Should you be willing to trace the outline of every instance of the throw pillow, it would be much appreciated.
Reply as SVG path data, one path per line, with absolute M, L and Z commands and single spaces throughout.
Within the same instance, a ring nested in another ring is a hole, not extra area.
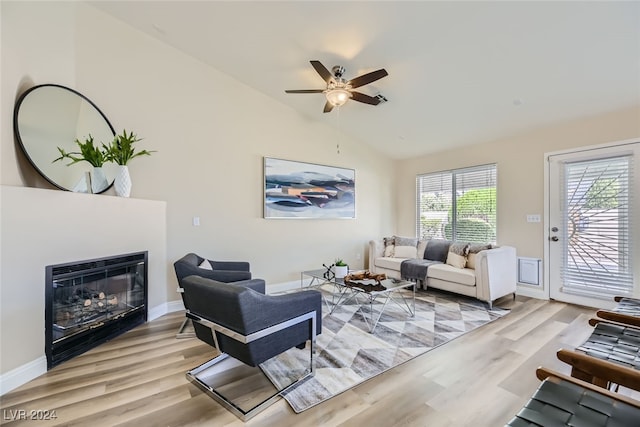
M 394 242 L 395 246 L 411 246 L 416 247 L 418 242 L 418 238 L 404 237 L 394 236 Z
M 417 253 L 416 246 L 398 246 L 396 245 L 394 249 L 394 253 L 393 257 L 396 258 L 415 258 L 417 257 Z
M 424 259 L 435 261 L 446 262 L 451 242 L 447 240 L 439 239 L 430 239 L 427 244 L 424 254 Z
M 468 251 L 467 261 L 466 268 L 476 269 L 476 254 L 483 250 L 491 249 L 491 244 L 470 244 Z
M 394 243 L 395 241 L 394 237 L 387 237 L 383 238 L 385 248 L 383 257 L 393 257 L 394 255 L 394 251 L 395 247 Z
M 398 258 L 416 258 L 417 250 L 417 245 L 418 239 L 416 238 L 394 236 L 394 240 L 395 244 L 394 253 L 393 257 Z
M 200 268 L 208 270 L 213 270 L 210 262 L 206 259 L 204 259 L 199 265 Z
M 417 248 L 416 258 L 420 258 L 420 259 L 424 258 L 425 251 L 428 241 L 427 239 L 422 239 L 418 241 Z
M 469 245 L 468 243 L 454 243 L 450 245 L 449 250 L 447 257 L 446 264 L 450 265 L 457 268 L 465 268 L 466 263 L 467 259 L 466 256 Z

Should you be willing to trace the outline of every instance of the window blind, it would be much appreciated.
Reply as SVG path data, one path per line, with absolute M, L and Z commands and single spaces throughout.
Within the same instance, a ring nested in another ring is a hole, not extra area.
M 566 190 L 561 193 L 562 217 L 567 221 L 562 234 L 564 247 L 561 274 L 564 292 L 593 296 L 631 294 L 633 287 L 633 277 L 630 244 L 632 193 L 632 155 L 611 158 L 567 163 L 564 166 L 562 179 Z
M 418 238 L 439 238 L 462 242 L 495 243 L 496 239 L 496 164 L 421 175 L 416 176 L 417 200 L 416 198 L 417 214 L 416 230 Z

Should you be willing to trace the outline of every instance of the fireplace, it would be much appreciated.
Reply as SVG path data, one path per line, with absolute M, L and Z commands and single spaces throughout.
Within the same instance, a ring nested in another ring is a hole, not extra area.
M 147 261 L 148 255 L 146 251 L 110 257 L 46 266 L 45 315 L 45 330 L 47 365 L 49 369 L 106 341 L 146 321 L 147 317 Z

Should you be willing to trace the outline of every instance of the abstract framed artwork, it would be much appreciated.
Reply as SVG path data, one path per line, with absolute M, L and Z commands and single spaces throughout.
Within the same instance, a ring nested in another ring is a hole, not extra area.
M 355 170 L 317 164 L 264 157 L 264 218 L 312 218 L 319 219 L 332 218 L 355 219 Z

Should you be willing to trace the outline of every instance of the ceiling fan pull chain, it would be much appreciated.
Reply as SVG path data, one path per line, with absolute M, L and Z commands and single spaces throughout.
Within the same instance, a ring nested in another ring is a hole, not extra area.
M 337 108 L 337 133 L 338 131 L 336 148 L 338 156 L 340 153 L 340 140 L 341 134 L 340 129 L 341 131 L 340 124 L 340 111 L 341 109 L 339 105 Z

